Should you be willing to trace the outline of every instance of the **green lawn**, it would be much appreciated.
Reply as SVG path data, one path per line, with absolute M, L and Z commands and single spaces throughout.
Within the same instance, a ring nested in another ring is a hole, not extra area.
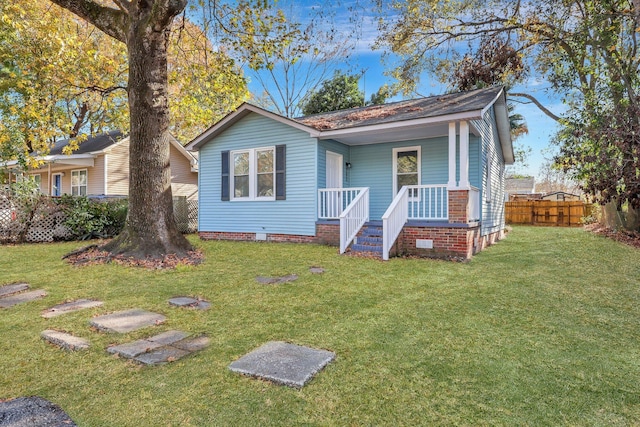
M 640 251 L 578 229 L 515 227 L 508 238 L 465 263 L 398 258 L 387 262 L 338 255 L 336 248 L 308 245 L 192 241 L 205 251 L 205 264 L 168 271 L 151 271 L 114 265 L 71 267 L 60 256 L 83 245 L 72 243 L 0 247 L 0 284 L 24 281 L 49 293 L 44 299 L 0 311 L 0 399 L 37 395 L 59 404 L 80 426 L 352 425 L 627 425 L 640 424 Z M 237 375 L 226 368 L 232 361 L 272 339 L 335 351 L 338 358 L 300 391 Z M 105 353 L 107 345 L 126 342 L 170 329 L 209 334 L 211 346 L 195 355 L 161 367 L 143 367 Z M 87 323 L 91 316 L 135 307 L 163 313 L 169 318 L 164 325 L 123 335 L 92 332 Z M 90 350 L 69 354 L 40 340 L 40 332 L 48 328 L 64 330 L 91 340 Z M 76 298 L 102 299 L 105 306 L 49 319 L 40 318 L 40 311 L 57 303 Z M 209 311 L 194 311 L 168 307 L 167 300 L 176 295 L 201 296 L 213 304 Z M 267 286 L 258 284 L 254 277 L 299 274 L 296 282 Z M 324 275 L 311 275 L 309 266 L 324 266 Z

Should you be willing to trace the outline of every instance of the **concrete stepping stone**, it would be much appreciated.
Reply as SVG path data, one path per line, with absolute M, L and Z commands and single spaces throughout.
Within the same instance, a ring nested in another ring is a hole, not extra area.
M 301 388 L 329 363 L 335 359 L 335 353 L 327 350 L 316 349 L 278 341 L 273 341 L 267 343 L 230 364 L 229 369 L 235 372 L 271 381 L 275 383 L 296 388 Z
M 293 274 L 289 275 L 280 277 L 268 277 L 260 276 L 256 277 L 256 281 L 261 284 L 266 284 L 264 285 L 272 284 L 276 284 L 289 282 L 294 281 L 298 279 L 298 275 Z
M 75 427 L 76 425 L 73 421 L 60 407 L 45 399 L 35 396 L 30 397 L 22 397 L 2 402 L 0 402 L 0 426 L 15 427 L 58 427 L 62 426 Z
M 323 274 L 325 271 L 325 269 L 321 267 L 317 266 L 311 266 L 309 269 L 309 271 L 313 274 Z
M 102 331 L 109 332 L 125 333 L 137 330 L 146 327 L 158 325 L 166 321 L 166 317 L 160 314 L 147 311 L 140 309 L 132 309 L 96 317 L 90 321 L 90 325 Z
M 204 310 L 210 308 L 211 304 L 208 301 L 196 299 L 196 298 L 181 296 L 177 296 L 179 297 L 174 297 L 169 300 L 169 304 L 175 306 L 185 308 L 193 308 L 199 310 Z
M 97 307 L 103 305 L 102 301 L 83 299 L 72 301 L 56 305 L 44 311 L 41 315 L 44 318 L 51 318 L 56 317 L 62 315 L 66 313 L 72 312 L 84 309 Z
M 120 355 L 125 358 L 132 359 L 140 363 L 147 365 L 157 365 L 169 363 L 203 349 L 209 345 L 209 338 L 205 336 L 200 336 L 193 338 L 189 338 L 185 332 L 173 330 L 144 339 L 107 348 L 107 352 Z
M 0 298 L 1 298 L 14 294 L 25 291 L 25 290 L 29 289 L 29 285 L 26 283 L 13 283 L 15 284 L 11 284 L 5 285 L 0 287 Z
M 120 355 L 126 358 L 132 359 L 142 354 L 161 347 L 172 344 L 187 337 L 187 334 L 181 331 L 170 331 L 145 339 L 119 345 L 108 347 L 107 352 Z
M 47 295 L 46 291 L 42 290 L 32 290 L 34 291 L 23 292 L 0 298 L 0 308 L 8 308 L 13 306 L 19 304 L 36 300 L 43 297 Z
M 57 346 L 70 351 L 75 351 L 88 349 L 90 344 L 88 340 L 74 336 L 70 334 L 63 332 L 52 330 L 46 330 L 41 333 L 41 337 L 46 341 Z
M 157 365 L 164 364 L 175 361 L 181 358 L 190 354 L 190 352 L 183 350 L 177 348 L 172 346 L 164 346 L 150 352 L 145 353 L 138 356 L 133 360 L 135 360 L 146 365 Z

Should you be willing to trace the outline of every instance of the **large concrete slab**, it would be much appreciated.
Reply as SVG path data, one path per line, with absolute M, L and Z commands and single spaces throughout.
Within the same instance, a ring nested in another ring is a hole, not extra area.
M 72 301 L 56 305 L 44 311 L 41 316 L 45 318 L 50 318 L 59 316 L 63 314 L 84 309 L 92 308 L 97 307 L 103 305 L 102 301 L 83 299 Z
M 160 314 L 147 311 L 140 309 L 132 309 L 96 317 L 90 321 L 91 326 L 95 327 L 100 330 L 107 332 L 125 333 L 137 330 L 143 328 L 157 325 L 163 323 L 167 318 Z
M 46 341 L 51 343 L 66 350 L 75 351 L 81 350 L 88 349 L 90 344 L 89 341 L 83 338 L 77 337 L 67 333 L 53 330 L 46 330 L 41 333 L 41 337 Z
M 267 343 L 230 364 L 229 369 L 235 372 L 268 380 L 275 383 L 297 388 L 301 388 L 329 363 L 335 359 L 335 353 L 327 350 L 316 349 L 278 341 L 273 341 Z
M 28 289 L 29 289 L 29 285 L 26 283 L 13 283 L 15 284 L 10 284 L 2 286 L 0 286 L 0 298 L 1 298 L 17 293 L 22 292 Z
M 0 426 L 7 427 L 75 427 L 76 425 L 70 417 L 58 406 L 42 398 L 33 396 L 35 397 L 22 397 L 10 400 L 4 402 L 0 402 Z
M 32 291 L 19 293 L 8 296 L 0 299 L 0 308 L 8 308 L 14 306 L 18 304 L 29 302 L 43 297 L 47 295 L 46 291 L 42 290 L 34 290 Z

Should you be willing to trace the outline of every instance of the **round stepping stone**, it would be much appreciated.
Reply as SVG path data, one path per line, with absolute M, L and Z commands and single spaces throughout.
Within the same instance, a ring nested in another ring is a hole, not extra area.
M 67 333 L 53 330 L 46 330 L 41 333 L 41 337 L 46 341 L 57 346 L 62 348 L 66 350 L 73 351 L 84 350 L 89 348 L 89 341 L 85 339 L 77 337 Z
M 323 274 L 325 271 L 325 269 L 321 267 L 313 266 L 309 268 L 309 271 L 313 274 Z
M 174 297 L 169 300 L 169 304 L 174 306 L 186 308 L 192 308 L 202 310 L 208 309 L 212 305 L 208 301 L 200 300 L 190 297 L 186 297 L 183 296 L 179 297 Z
M 335 359 L 336 354 L 328 350 L 316 349 L 278 341 L 273 341 L 267 343 L 230 364 L 229 369 L 235 372 L 268 380 L 275 383 L 296 388 L 301 388 L 329 363 Z

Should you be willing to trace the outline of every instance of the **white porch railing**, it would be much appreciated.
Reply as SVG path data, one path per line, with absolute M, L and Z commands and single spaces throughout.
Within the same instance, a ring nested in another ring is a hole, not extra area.
M 383 260 L 388 260 L 391 247 L 400 233 L 408 219 L 409 195 L 410 190 L 407 186 L 403 186 L 396 196 L 387 210 L 382 217 L 383 225 L 383 243 L 382 254 Z
M 411 186 L 407 186 L 408 190 L 408 218 L 416 220 L 448 220 L 448 196 L 447 185 L 415 185 Z
M 467 208 L 468 216 L 468 221 L 481 221 L 480 214 L 480 192 L 478 188 L 472 186 L 469 191 L 468 196 L 468 210 Z
M 340 222 L 340 254 L 344 253 L 346 249 L 356 236 L 362 227 L 369 219 L 369 188 L 362 188 L 354 199 L 349 203 L 339 216 Z
M 365 188 L 327 188 L 327 189 L 318 189 L 318 219 L 338 219 L 343 212 Z

